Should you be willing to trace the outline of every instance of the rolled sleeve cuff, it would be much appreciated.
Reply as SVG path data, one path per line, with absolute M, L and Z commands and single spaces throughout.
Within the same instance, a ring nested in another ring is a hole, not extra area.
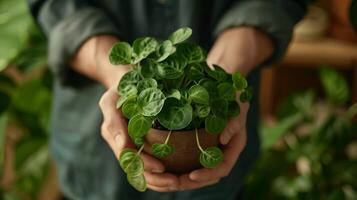
M 66 85 L 77 84 L 85 79 L 69 68 L 69 61 L 84 42 L 91 37 L 96 35 L 105 34 L 115 35 L 120 36 L 120 32 L 106 15 L 99 10 L 91 7 L 85 7 L 78 10 L 74 13 L 66 17 L 62 20 L 53 28 L 49 34 L 49 52 L 48 59 L 49 65 L 56 77 L 59 78 L 61 83 Z
M 274 46 L 274 52 L 272 56 L 261 65 L 268 65 L 276 62 L 280 60 L 283 56 L 292 37 L 292 31 L 295 24 L 297 20 L 290 19 L 286 11 L 281 5 L 275 4 L 271 2 L 259 1 L 250 1 L 246 1 L 240 2 L 234 5 L 221 19 L 218 23 L 214 32 L 214 36 L 218 36 L 220 33 L 229 28 L 240 26 L 250 26 L 255 27 L 261 30 L 270 36 L 273 42 Z

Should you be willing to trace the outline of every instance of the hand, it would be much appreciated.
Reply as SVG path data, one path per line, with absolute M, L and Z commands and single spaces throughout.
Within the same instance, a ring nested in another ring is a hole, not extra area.
M 118 97 L 116 87 L 119 81 L 124 74 L 132 68 L 129 66 L 114 66 L 109 63 L 108 54 L 110 48 L 119 40 L 115 37 L 106 35 L 102 35 L 91 38 L 85 42 L 76 54 L 71 61 L 73 69 L 97 81 L 103 85 L 108 89 L 101 98 L 99 104 L 102 111 L 104 120 L 101 127 L 101 133 L 103 137 L 113 151 L 116 157 L 119 158 L 120 154 L 124 148 L 136 148 L 129 138 L 127 131 L 127 122 L 120 111 L 116 108 L 116 104 Z M 143 152 L 140 155 L 144 161 L 145 169 L 144 175 L 146 179 L 149 188 L 156 191 L 165 192 L 177 190 L 178 186 L 178 178 L 175 176 L 164 172 L 164 166 L 160 161 L 149 155 Z
M 131 141 L 128 135 L 127 130 L 127 120 L 123 116 L 121 112 L 115 107 L 118 96 L 116 91 L 116 87 L 112 87 L 105 92 L 101 99 L 99 103 L 101 109 L 104 117 L 104 120 L 101 129 L 101 133 L 103 137 L 109 145 L 115 154 L 116 158 L 119 158 L 121 151 L 125 148 L 132 148 L 136 149 L 135 145 Z M 146 179 L 148 188 L 160 192 L 165 192 L 174 191 L 178 189 L 178 185 L 179 181 L 177 176 L 167 173 L 163 173 L 165 169 L 163 165 L 160 161 L 144 152 L 143 151 L 140 155 L 144 162 L 145 170 L 144 175 Z
M 264 61 L 268 57 L 272 54 L 273 48 L 272 42 L 269 37 L 257 29 L 249 27 L 241 27 L 229 29 L 222 33 L 217 40 L 208 55 L 207 62 L 209 65 L 216 64 L 224 68 L 228 73 L 232 73 L 239 71 L 245 76 L 257 65 Z M 226 128 L 221 134 L 219 139 L 221 144 L 223 145 L 224 161 L 218 166 L 212 169 L 204 168 L 192 171 L 191 173 L 180 176 L 180 190 L 195 189 L 217 183 L 222 178 L 228 176 L 235 164 L 240 154 L 243 150 L 247 142 L 246 119 L 249 108 L 249 103 L 240 103 L 241 111 L 240 116 L 230 119 Z M 237 102 L 240 97 L 237 96 Z

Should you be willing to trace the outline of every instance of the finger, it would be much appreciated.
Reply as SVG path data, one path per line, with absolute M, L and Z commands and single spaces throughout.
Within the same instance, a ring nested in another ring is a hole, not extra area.
M 158 187 L 153 185 L 147 184 L 147 186 L 148 188 L 157 192 L 173 192 L 178 190 L 173 189 L 175 188 L 165 187 Z
M 169 190 L 177 190 L 179 185 L 179 182 L 178 177 L 172 174 L 168 173 L 159 173 L 161 174 L 146 172 L 145 170 L 144 175 L 148 184 L 156 187 L 169 188 L 171 189 Z
M 144 152 L 143 151 L 140 155 L 144 162 L 145 171 L 149 172 L 158 173 L 163 173 L 165 170 L 165 168 L 163 164 L 157 159 L 151 156 Z
M 193 181 L 190 179 L 188 174 L 186 174 L 179 177 L 180 183 L 179 191 L 180 190 L 188 190 L 200 188 L 211 185 L 218 183 L 221 180 L 218 178 L 209 180 L 202 182 Z
M 226 145 L 231 139 L 235 134 L 241 132 L 241 131 L 246 125 L 246 118 L 249 108 L 249 103 L 240 103 L 241 111 L 239 115 L 239 116 L 229 119 L 227 126 L 224 130 L 220 135 L 219 139 L 221 144 L 224 145 Z
M 224 157 L 224 161 L 219 165 L 215 168 L 204 168 L 196 170 L 195 170 L 189 174 L 189 178 L 194 181 L 206 181 L 224 177 L 228 176 L 231 170 L 235 164 L 240 154 L 244 148 L 246 143 L 246 129 L 242 132 L 234 135 L 233 137 L 228 144 L 224 147 L 223 151 Z

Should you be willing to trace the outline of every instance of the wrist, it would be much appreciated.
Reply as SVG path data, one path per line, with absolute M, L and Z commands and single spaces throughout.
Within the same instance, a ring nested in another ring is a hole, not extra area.
M 208 60 L 212 60 L 214 64 L 222 65 L 229 73 L 233 73 L 239 71 L 245 76 L 251 71 L 258 65 L 262 63 L 272 55 L 273 51 L 273 43 L 270 37 L 265 33 L 257 28 L 245 26 L 241 26 L 228 29 L 221 33 L 215 43 L 209 55 Z
M 70 62 L 73 69 L 86 76 L 93 79 L 108 88 L 112 87 L 113 85 L 118 83 L 121 78 L 127 71 L 127 66 L 115 66 L 110 63 L 108 58 L 109 52 L 111 48 L 118 40 L 116 37 L 108 35 L 99 35 L 93 37 L 89 39 L 84 43 Z

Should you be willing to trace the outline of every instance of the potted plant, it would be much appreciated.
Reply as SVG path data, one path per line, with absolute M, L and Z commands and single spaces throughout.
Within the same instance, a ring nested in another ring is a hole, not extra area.
M 206 54 L 202 48 L 197 45 L 185 42 L 193 32 L 189 27 L 179 29 L 170 35 L 168 40 L 160 41 L 150 37 L 137 38 L 132 45 L 126 42 L 118 42 L 112 48 L 109 55 L 110 62 L 115 65 L 131 65 L 133 69 L 122 77 L 118 85 L 118 93 L 120 97 L 117 102 L 117 106 L 128 120 L 128 133 L 133 143 L 137 145 L 139 150 L 131 149 L 124 149 L 119 158 L 120 165 L 127 175 L 129 183 L 139 191 L 146 191 L 146 182 L 143 173 L 144 169 L 143 162 L 139 155 L 144 151 L 160 159 L 164 164 L 167 171 L 179 174 L 187 172 L 200 167 L 214 168 L 223 161 L 223 154 L 218 146 L 218 136 L 225 128 L 229 118 L 240 114 L 240 108 L 236 98 L 236 93 L 240 91 L 240 102 L 248 102 L 252 95 L 252 90 L 248 85 L 246 79 L 238 72 L 232 75 L 228 74 L 219 66 L 213 64 L 212 70 L 206 63 Z

